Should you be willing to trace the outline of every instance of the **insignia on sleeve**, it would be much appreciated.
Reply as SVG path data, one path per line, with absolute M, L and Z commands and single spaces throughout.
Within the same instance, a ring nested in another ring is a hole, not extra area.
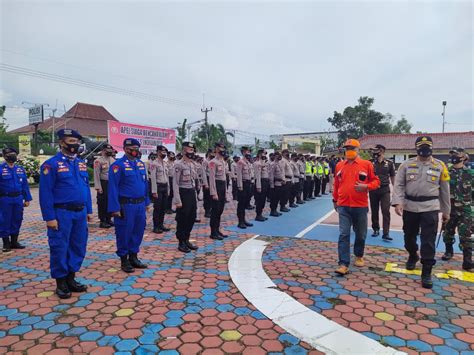
M 50 167 L 48 165 L 44 165 L 43 168 L 42 173 L 43 171 L 43 175 L 47 175 L 49 173 Z
M 114 168 L 112 169 L 114 173 L 117 173 L 119 171 L 119 167 L 120 166 L 116 165 L 112 167 Z

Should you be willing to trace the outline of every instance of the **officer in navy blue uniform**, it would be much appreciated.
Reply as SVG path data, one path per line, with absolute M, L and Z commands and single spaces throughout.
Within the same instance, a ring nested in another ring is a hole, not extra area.
M 88 288 L 75 280 L 75 273 L 79 271 L 85 257 L 88 234 L 87 222 L 92 220 L 92 211 L 91 194 L 89 184 L 89 177 L 86 163 L 77 157 L 77 155 L 82 137 L 77 131 L 70 129 L 62 129 L 57 132 L 61 151 L 43 163 L 40 169 L 40 176 L 39 199 L 43 218 L 47 225 L 48 242 L 50 247 L 50 261 L 51 275 L 56 281 L 57 285 L 56 294 L 61 298 L 71 298 L 71 292 L 85 292 Z
M 32 198 L 30 192 L 26 173 L 23 167 L 16 165 L 17 157 L 17 151 L 13 148 L 4 148 L 2 152 L 5 162 L 0 164 L 0 236 L 3 241 L 3 252 L 8 252 L 12 249 L 24 249 L 25 247 L 17 242 L 23 218 L 23 207 L 28 207 Z
M 140 142 L 132 138 L 126 138 L 123 144 L 125 155 L 121 158 L 117 160 L 110 166 L 109 175 L 109 185 L 108 210 L 114 218 L 115 226 L 117 249 L 117 254 L 121 260 L 121 268 L 124 272 L 129 273 L 134 272 L 136 268 L 143 269 L 148 267 L 138 259 L 139 248 L 142 241 L 146 225 L 146 211 L 149 207 L 150 202 L 148 188 L 146 167 L 144 163 L 138 159 L 139 154 Z

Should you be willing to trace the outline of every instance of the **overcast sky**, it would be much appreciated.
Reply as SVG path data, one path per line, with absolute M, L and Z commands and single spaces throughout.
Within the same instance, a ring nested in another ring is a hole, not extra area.
M 211 122 L 221 123 L 226 127 L 261 134 L 325 130 L 331 127 L 326 120 L 335 110 L 342 111 L 346 106 L 355 104 L 359 96 L 375 97 L 375 109 L 399 117 L 404 114 L 417 130 L 441 132 L 442 101 L 447 99 L 447 131 L 473 130 L 473 10 L 471 1 L 402 1 L 219 2 L 66 1 L 62 2 L 1 0 L 1 63 L 23 68 L 144 93 L 148 95 L 146 100 L 4 71 L 0 71 L 0 104 L 7 105 L 6 117 L 11 128 L 27 124 L 27 111 L 16 109 L 23 101 L 49 103 L 53 108 L 58 101 L 58 115 L 78 101 L 102 105 L 121 121 L 170 127 L 186 117 L 191 121 L 202 119 L 200 108 L 205 92 L 205 105 L 215 107 L 209 116 Z

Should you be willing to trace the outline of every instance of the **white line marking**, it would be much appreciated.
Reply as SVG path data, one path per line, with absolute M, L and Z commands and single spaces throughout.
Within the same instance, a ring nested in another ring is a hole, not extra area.
M 306 342 L 315 348 L 328 354 L 382 354 L 393 355 L 406 354 L 390 347 L 386 347 L 374 340 L 352 330 L 344 327 L 311 310 L 285 293 L 279 290 L 263 269 L 262 260 L 263 253 L 269 242 L 259 239 L 255 236 L 243 243 L 235 249 L 229 261 L 229 270 L 232 280 L 243 296 L 268 318 L 294 336 Z
M 308 232 L 328 218 L 332 213 L 336 213 L 334 212 L 336 211 L 332 210 L 325 215 L 319 219 L 294 236 L 294 238 L 301 238 Z

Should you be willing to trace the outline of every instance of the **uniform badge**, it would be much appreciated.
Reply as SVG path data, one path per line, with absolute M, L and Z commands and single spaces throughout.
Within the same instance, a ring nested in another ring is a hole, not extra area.
M 49 172 L 49 168 L 50 167 L 46 166 L 43 168 L 43 175 L 47 175 Z
M 117 165 L 115 165 L 112 170 L 113 170 L 114 173 L 117 173 L 119 170 L 119 166 Z

